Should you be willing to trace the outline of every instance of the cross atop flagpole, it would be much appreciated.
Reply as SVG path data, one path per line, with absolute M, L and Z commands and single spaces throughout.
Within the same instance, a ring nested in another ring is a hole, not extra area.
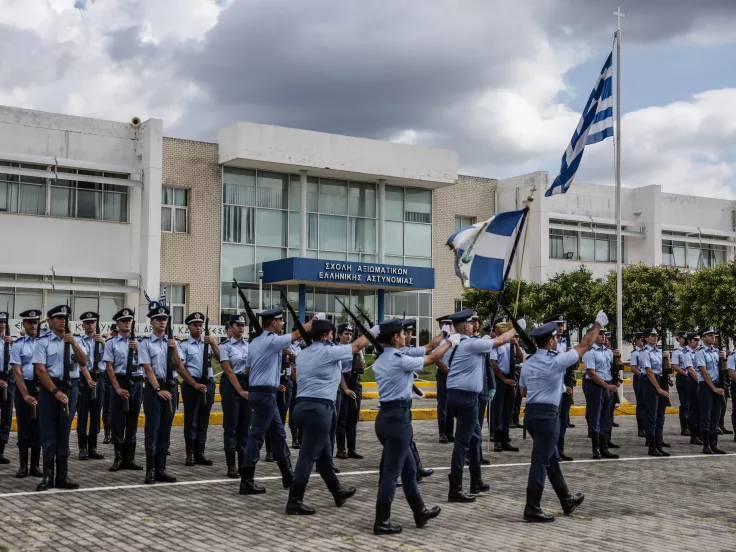
M 621 18 L 625 17 L 619 5 L 617 11 L 612 14 L 617 15 L 617 29 L 615 37 L 616 45 L 616 114 L 615 137 L 615 186 L 616 236 L 616 334 L 618 346 L 621 347 L 623 334 L 622 329 L 622 252 L 621 201 L 621 82 Z M 618 390 L 620 402 L 624 403 L 623 386 Z

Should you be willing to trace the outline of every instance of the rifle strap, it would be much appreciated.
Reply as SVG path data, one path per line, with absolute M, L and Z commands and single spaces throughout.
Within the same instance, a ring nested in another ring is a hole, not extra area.
M 454 346 L 453 349 L 449 359 L 447 367 L 448 369 L 449 370 L 452 364 L 452 362 L 456 353 L 458 346 Z

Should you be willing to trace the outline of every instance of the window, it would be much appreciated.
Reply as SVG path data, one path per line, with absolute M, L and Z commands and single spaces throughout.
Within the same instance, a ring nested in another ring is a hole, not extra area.
M 407 188 L 405 190 L 405 197 L 404 220 L 408 222 L 431 224 L 432 193 L 431 190 Z
M 456 300 L 454 301 L 455 307 L 455 312 L 463 311 L 466 307 L 466 301 L 462 300 Z
M 472 217 L 456 216 L 455 219 L 455 233 L 463 229 L 471 226 L 475 224 L 477 220 L 476 217 Z
M 673 239 L 662 239 L 662 261 L 664 265 L 673 266 L 680 268 L 696 269 L 706 267 L 714 267 L 727 262 L 728 246 L 719 244 L 688 241 Z M 688 236 L 684 233 L 670 232 L 663 232 L 663 236 L 675 238 Z M 700 240 L 723 240 L 719 236 L 700 235 Z
M 169 308 L 171 313 L 171 319 L 173 324 L 184 324 L 186 305 L 186 291 L 184 285 L 172 284 L 161 284 L 161 294 L 163 294 L 165 288 L 166 294 L 166 304 Z
M 188 190 L 181 188 L 162 187 L 161 228 L 161 232 L 187 233 L 188 203 Z
M 550 224 L 558 227 L 551 227 L 549 231 L 549 258 L 577 260 L 588 262 L 616 262 L 616 243 L 615 226 L 602 224 L 581 223 L 550 219 Z M 625 237 L 622 237 L 622 247 L 625 247 Z

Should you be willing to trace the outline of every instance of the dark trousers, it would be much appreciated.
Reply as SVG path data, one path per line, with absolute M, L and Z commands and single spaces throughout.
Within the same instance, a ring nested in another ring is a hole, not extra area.
M 102 406 L 105 400 L 105 387 L 102 379 L 98 379 L 96 387 L 97 393 L 96 399 L 92 400 L 92 391 L 87 384 L 85 380 L 80 380 L 80 385 L 77 408 L 77 426 L 76 431 L 78 436 L 97 435 L 100 429 L 100 415 Z
M 383 448 L 383 471 L 380 479 L 377 500 L 382 501 L 392 501 L 395 494 L 397 479 L 401 474 L 404 493 L 406 497 L 413 497 L 419 495 L 419 491 L 416 479 L 416 465 L 414 457 L 410 450 L 410 446 L 413 436 L 410 401 L 406 401 L 408 405 L 389 409 L 380 408 L 375 424 L 375 432 Z
M 285 391 L 277 391 L 277 405 L 279 413 L 281 417 L 282 424 L 286 424 L 287 415 L 292 396 L 292 385 L 291 380 L 287 380 L 288 382 L 285 386 Z M 267 434 L 264 439 L 266 450 L 271 452 L 271 444 L 269 436 Z
M 564 442 L 568 424 L 570 419 L 570 411 L 572 404 L 572 395 L 568 395 L 567 393 L 562 393 L 559 413 L 559 435 L 557 441 L 557 445 L 558 451 L 564 451 Z
M 135 382 L 131 384 L 128 413 L 123 411 L 123 401 L 113 388 L 112 390 L 111 405 L 111 442 L 114 444 L 135 444 L 139 417 L 143 395 L 143 386 L 142 382 Z
M 331 459 L 331 451 L 328 437 L 333 417 L 333 406 L 331 402 L 316 399 L 312 400 L 303 398 L 298 401 L 294 409 L 295 422 L 302 434 L 302 440 L 297 463 L 294 472 L 293 479 L 295 483 L 307 484 L 313 467 L 316 462 L 318 472 L 327 484 L 336 478 Z
M 679 417 L 681 428 L 686 428 L 688 424 L 689 408 L 689 401 L 688 384 L 687 380 L 691 377 L 677 374 L 675 380 L 675 384 L 679 399 Z
M 9 440 L 9 436 L 13 412 L 15 389 L 16 386 L 14 377 L 11 370 L 8 381 L 7 396 L 7 401 L 0 403 L 0 442 L 6 442 Z
M 547 476 L 554 488 L 560 488 L 566 485 L 565 480 L 562 474 L 556 452 L 556 443 L 558 438 L 560 425 L 559 418 L 559 406 L 547 404 L 527 404 L 525 412 L 525 424 L 529 433 L 533 440 L 533 446 L 527 488 L 537 490 L 543 490 Z
M 41 447 L 43 448 L 43 457 L 45 462 L 51 462 L 58 458 L 68 458 L 70 453 L 69 446 L 69 438 L 72 421 L 76 407 L 78 392 L 78 380 L 71 380 L 69 390 L 67 394 L 69 401 L 69 416 L 65 412 L 64 406 L 45 386 L 40 386 L 38 397 L 38 416 L 40 420 Z
M 41 443 L 39 419 L 37 414 L 36 419 L 32 419 L 32 407 L 25 402 L 20 392 L 16 392 L 14 398 L 18 436 L 18 448 L 40 447 Z M 24 380 L 29 394 L 37 398 L 39 383 L 35 380 Z M 36 409 L 38 414 L 38 406 Z
M 169 401 L 164 400 L 159 397 L 154 388 L 150 383 L 146 383 L 143 393 L 143 403 L 145 415 L 145 450 L 147 455 L 154 455 L 168 451 L 170 444 L 170 438 L 173 416 L 173 404 L 167 404 Z
M 250 402 L 237 393 L 227 377 L 223 375 L 220 385 L 221 402 L 223 414 L 223 438 L 225 451 L 237 451 L 240 457 L 244 458 L 248 436 L 251 417 Z M 236 376 L 242 388 L 247 388 L 247 377 L 243 375 Z
M 244 466 L 248 467 L 255 466 L 258 462 L 265 435 L 268 434 L 272 442 L 274 456 L 277 461 L 284 460 L 290 456 L 290 452 L 286 443 L 286 436 L 277 404 L 276 393 L 256 391 L 250 390 L 249 395 L 249 401 L 252 410 L 250 428 L 246 444 Z
M 448 416 L 452 416 L 457 419 L 457 423 L 451 463 L 451 474 L 461 474 L 467 457 L 471 469 L 480 466 L 479 446 L 481 446 L 482 438 L 478 421 L 478 393 L 456 389 L 448 389 L 447 398 Z
M 292 380 L 292 391 L 291 398 L 289 403 L 288 412 L 288 423 L 292 439 L 300 440 L 300 434 L 298 429 L 294 421 L 293 411 L 295 407 L 296 403 L 297 389 L 297 382 Z
M 489 403 L 488 396 L 487 392 L 483 392 L 479 395 L 478 406 L 478 420 L 480 433 L 481 437 L 478 444 L 479 457 L 482 459 L 483 457 L 483 430 L 484 422 L 486 417 L 487 411 L 491 407 Z
M 336 435 L 338 450 L 345 450 L 345 443 L 347 440 L 347 451 L 356 451 L 357 435 L 357 427 L 359 419 L 360 407 L 362 400 L 362 384 L 356 383 L 351 389 L 357 395 L 354 401 L 347 396 L 343 396 L 341 407 L 339 411 L 337 433 Z
M 184 411 L 184 438 L 202 445 L 206 443 L 210 414 L 214 402 L 215 392 L 215 383 L 213 379 L 210 379 L 207 385 L 207 392 L 203 393 L 186 383 L 182 383 L 181 393 L 183 401 Z M 204 400 L 206 395 L 206 405 Z
M 512 417 L 515 419 L 519 418 L 520 414 L 522 398 L 521 394 L 518 389 L 518 384 L 514 389 L 514 398 L 512 412 Z
M 347 399 L 343 395 L 342 389 L 338 388 L 334 405 L 332 422 L 329 435 L 331 450 L 331 452 L 334 452 L 337 431 L 338 423 L 338 414 L 342 407 L 343 399 Z
M 691 431 L 698 431 L 700 426 L 700 405 L 698 391 L 699 387 L 699 383 L 689 376 L 687 380 L 688 398 L 689 407 L 688 414 L 688 421 Z
M 700 409 L 700 415 L 699 428 L 701 432 L 717 433 L 718 427 L 718 422 L 720 417 L 722 406 L 722 398 L 711 390 L 705 381 L 698 383 L 698 397 Z
M 499 379 L 496 380 L 496 392 L 491 403 L 493 422 L 493 432 L 501 431 L 502 432 L 509 431 L 509 429 L 515 397 L 515 386 L 508 385 Z
M 731 409 L 732 407 L 731 417 L 732 429 L 736 432 L 736 383 L 731 379 L 730 387 L 731 401 L 732 404 Z
M 102 406 L 102 418 L 104 427 L 110 429 L 112 425 L 111 414 L 112 395 L 116 394 L 112 385 L 109 380 L 109 379 L 106 373 L 103 380 L 99 381 L 98 385 L 103 383 L 104 389 L 104 400 Z
M 632 379 L 634 392 L 636 401 L 635 410 L 637 424 L 643 428 L 643 419 L 644 411 L 641 405 L 640 387 L 639 384 L 642 378 L 640 375 L 634 374 Z
M 447 389 L 446 387 L 447 375 L 438 370 L 436 374 L 437 399 L 438 403 L 438 425 L 440 434 L 450 435 L 450 436 L 454 434 L 454 419 L 447 414 Z
M 666 402 L 650 381 L 648 377 L 642 377 L 639 382 L 640 388 L 640 396 L 642 401 L 644 426 L 646 434 L 649 438 L 663 435 L 664 421 L 664 417 L 666 406 Z
M 588 379 L 583 379 L 583 391 L 586 398 L 586 419 L 589 431 L 594 436 L 606 436 L 610 435 L 613 411 L 612 404 L 612 392 L 607 390 Z

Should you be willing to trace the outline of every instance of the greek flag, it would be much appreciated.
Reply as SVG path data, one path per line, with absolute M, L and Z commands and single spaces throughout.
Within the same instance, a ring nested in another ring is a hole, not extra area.
M 562 158 L 560 173 L 545 193 L 546 197 L 567 192 L 573 180 L 583 156 L 585 145 L 597 143 L 613 135 L 613 108 L 612 85 L 612 51 L 607 59 L 592 91 L 569 146 Z
M 460 230 L 449 237 L 447 244 L 455 255 L 455 271 L 465 288 L 482 289 L 493 291 L 499 291 L 503 289 L 505 271 L 512 253 L 513 241 L 512 237 L 517 227 L 521 230 L 519 223 L 527 209 L 498 213 L 488 220 Z

